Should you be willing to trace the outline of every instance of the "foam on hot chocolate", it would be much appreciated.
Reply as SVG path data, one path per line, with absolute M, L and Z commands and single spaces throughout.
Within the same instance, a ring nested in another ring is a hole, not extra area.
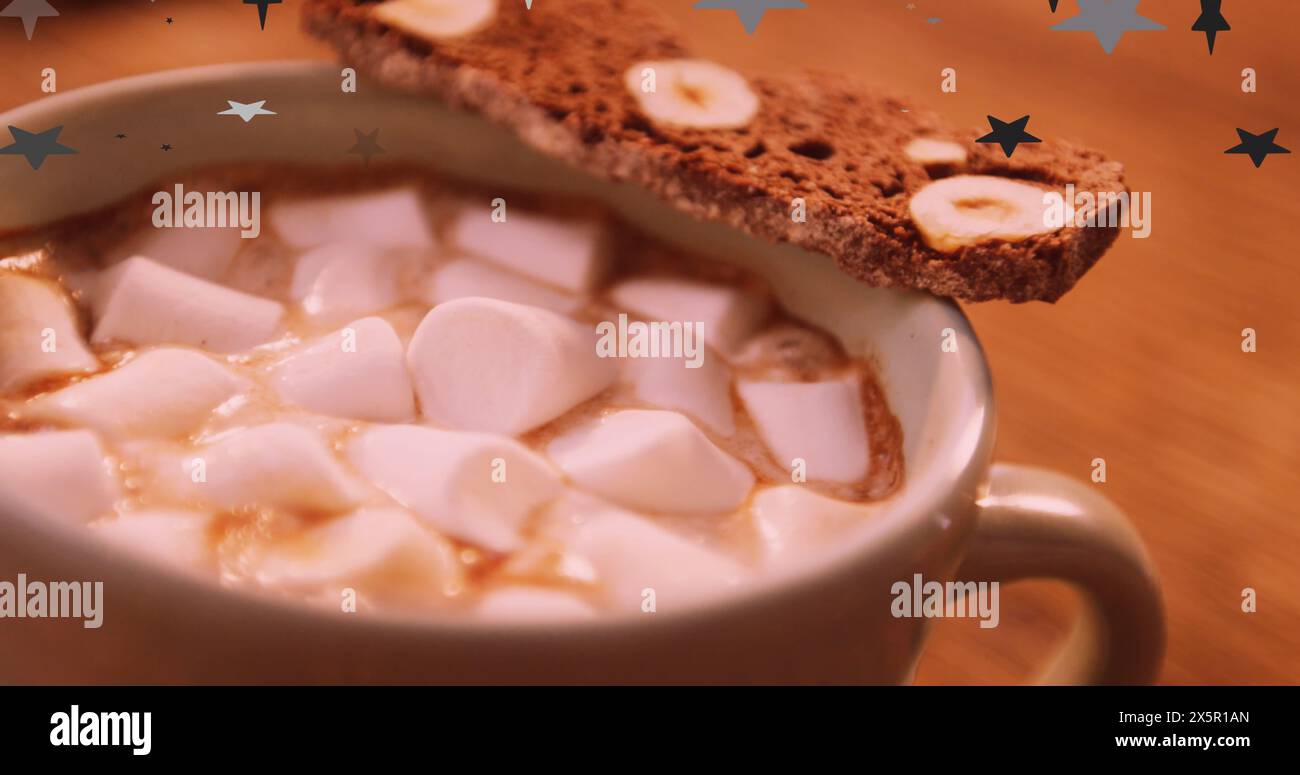
M 795 559 L 809 558 L 874 516 L 872 501 L 890 494 L 901 478 L 900 436 L 869 363 L 849 357 L 832 337 L 786 314 L 754 276 L 665 248 L 580 204 L 469 189 L 422 174 L 377 173 L 374 183 L 342 183 L 325 174 L 226 170 L 195 175 L 185 188 L 261 188 L 272 226 L 256 239 L 232 239 L 224 230 L 152 230 L 132 202 L 94 221 L 31 235 L 32 254 L 0 266 L 0 511 L 85 523 L 111 547 L 215 580 L 334 607 L 350 589 L 360 611 L 411 607 L 509 622 L 580 620 L 601 614 L 670 607 L 741 587 Z M 599 349 L 597 331 L 614 323 L 664 340 Z M 686 330 L 700 334 L 701 351 L 688 358 L 667 338 Z

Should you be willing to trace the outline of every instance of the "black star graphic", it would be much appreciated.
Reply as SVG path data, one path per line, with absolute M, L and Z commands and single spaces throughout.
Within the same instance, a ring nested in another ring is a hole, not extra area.
M 368 165 L 373 155 L 387 152 L 378 143 L 377 138 L 380 130 L 376 129 L 369 133 L 365 133 L 355 128 L 354 133 L 356 137 L 356 143 L 346 153 L 362 155 L 364 164 Z
M 14 142 L 9 145 L 0 148 L 0 155 L 23 155 L 34 170 L 39 170 L 48 155 L 68 155 L 78 153 L 73 149 L 56 142 L 63 126 L 61 125 L 45 131 L 37 133 L 28 132 L 13 126 L 7 126 Z
M 1191 29 L 1205 33 L 1210 54 L 1213 54 L 1216 37 L 1219 31 L 1228 31 L 1232 29 L 1221 13 L 1222 0 L 1201 0 L 1201 13 Z
M 259 20 L 261 29 L 265 30 L 266 18 L 267 18 L 268 6 L 276 4 L 281 4 L 283 0 L 243 0 L 243 4 L 250 5 L 256 5 L 258 9 Z
M 172 150 L 172 145 L 168 144 L 165 144 L 161 145 L 161 150 L 165 151 L 169 151 Z
M 166 17 L 165 22 L 165 23 L 169 25 L 173 24 L 173 17 Z
M 1040 139 L 1024 131 L 1030 118 L 1027 114 L 1013 122 L 1008 123 L 989 115 L 988 120 L 993 131 L 978 139 L 978 143 L 995 143 L 1001 146 L 1006 156 L 1010 158 L 1020 143 L 1041 143 Z
M 120 134 L 115 135 L 116 139 L 126 139 L 127 135 L 123 133 L 118 133 Z
M 1049 2 L 1052 13 L 1054 13 L 1057 11 L 1059 0 L 1049 0 Z
M 1238 145 L 1225 151 L 1224 154 L 1244 154 L 1249 156 L 1257 168 L 1261 166 L 1266 157 L 1271 154 L 1289 154 L 1291 150 L 1278 145 L 1274 141 L 1280 129 L 1276 128 L 1258 135 L 1236 128 L 1237 132 L 1241 141 Z

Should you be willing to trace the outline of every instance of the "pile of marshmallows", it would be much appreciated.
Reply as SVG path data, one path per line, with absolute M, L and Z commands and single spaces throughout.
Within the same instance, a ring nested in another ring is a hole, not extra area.
M 595 328 L 565 314 L 590 303 L 606 270 L 601 223 L 511 212 L 506 222 L 494 223 L 488 206 L 459 206 L 442 240 L 432 232 L 420 192 L 407 188 L 273 203 L 270 216 L 276 236 L 296 254 L 289 305 L 223 285 L 241 245 L 235 229 L 151 229 L 124 248 L 131 255 L 97 274 L 67 281 L 82 290 L 92 321 L 91 344 L 129 344 L 132 355 L 108 371 L 80 336 L 75 311 L 63 287 L 27 275 L 0 271 L 0 396 L 57 376 L 78 375 L 67 387 L 39 394 L 15 410 L 23 420 L 64 429 L 0 436 L 0 511 L 92 523 L 100 535 L 183 567 L 217 570 L 209 534 L 216 513 L 253 507 L 293 514 L 301 526 L 288 541 L 266 542 L 244 560 L 260 586 L 305 591 L 418 583 L 434 597 L 454 595 L 466 585 L 450 537 L 494 553 L 525 558 L 542 543 L 570 554 L 564 573 L 598 593 L 587 596 L 520 583 L 495 588 L 477 604 L 481 615 L 508 618 L 587 616 L 600 606 L 637 610 L 650 588 L 661 605 L 744 583 L 754 568 L 657 524 L 654 515 L 752 515 L 766 563 L 799 553 L 838 523 L 859 523 L 868 506 L 832 501 L 795 484 L 755 490 L 754 473 L 710 440 L 736 433 L 732 382 L 777 461 L 806 460 L 809 479 L 855 481 L 866 474 L 869 456 L 859 387 L 854 376 L 813 383 L 734 379 L 726 359 L 747 347 L 770 314 L 769 301 L 735 288 L 675 278 L 630 277 L 605 290 L 607 302 L 639 319 L 701 322 L 709 350 L 702 368 L 688 370 L 681 359 L 598 358 Z M 622 382 L 647 408 L 605 410 L 532 450 L 517 439 Z M 400 308 L 423 314 L 413 331 L 400 332 Z

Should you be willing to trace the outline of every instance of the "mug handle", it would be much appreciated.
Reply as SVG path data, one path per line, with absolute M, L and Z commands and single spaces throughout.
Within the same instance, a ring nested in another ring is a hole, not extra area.
M 978 500 L 979 514 L 967 555 L 955 576 L 957 580 L 1013 582 L 1025 578 L 1052 578 L 1072 584 L 1082 593 L 1083 609 L 1065 645 L 1036 682 L 1042 684 L 1147 684 L 1158 676 L 1165 645 L 1164 609 L 1155 569 L 1135 529 L 1119 509 L 1092 486 L 1055 472 L 1023 465 L 994 464 L 986 494 Z

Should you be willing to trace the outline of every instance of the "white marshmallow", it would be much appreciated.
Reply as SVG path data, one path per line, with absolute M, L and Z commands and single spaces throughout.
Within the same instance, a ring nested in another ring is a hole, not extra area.
M 228 228 L 159 228 L 147 229 L 130 240 L 117 253 L 118 260 L 140 255 L 187 274 L 213 281 L 219 280 L 228 270 L 243 241 L 238 227 Z
M 413 391 L 406 365 L 404 348 L 392 326 L 381 318 L 369 317 L 351 323 L 342 329 L 319 339 L 274 365 L 271 369 L 272 384 L 282 399 L 322 414 L 378 422 L 400 422 L 412 418 L 415 412 Z
M 189 350 L 170 348 L 161 348 L 145 352 L 111 372 L 93 377 L 32 401 L 26 413 L 32 418 L 91 428 L 113 440 L 173 437 L 193 431 L 219 405 L 247 386 L 247 382 L 209 357 Z
M 450 227 L 450 239 L 457 247 L 540 281 L 579 293 L 589 291 L 599 282 L 605 271 L 606 257 L 601 247 L 604 230 L 600 220 L 562 218 L 509 210 L 505 222 L 493 222 L 491 206 L 479 207 L 465 207 L 458 212 Z
M 247 349 L 271 340 L 279 329 L 283 312 L 279 303 L 233 290 L 183 273 L 143 257 L 133 257 L 105 273 L 99 289 L 103 304 L 91 340 L 96 343 L 119 340 L 134 344 L 183 344 L 218 352 L 229 352 Z
M 563 314 L 571 314 L 583 304 L 583 298 L 536 283 L 520 275 L 474 259 L 462 258 L 450 262 L 438 268 L 430 277 L 422 299 L 435 306 L 455 299 L 478 296 L 548 309 Z
M 817 552 L 845 539 L 846 534 L 870 521 L 880 510 L 879 504 L 846 502 L 826 497 L 799 485 L 786 485 L 762 489 L 753 499 L 750 512 L 761 541 L 764 560 L 770 564 L 802 564 L 806 559 L 815 561 Z
M 590 619 L 596 617 L 596 612 L 590 605 L 574 595 L 561 591 L 529 586 L 513 586 L 496 589 L 485 594 L 475 609 L 475 614 L 484 619 L 509 622 L 554 622 Z
M 9 272 L 0 272 L 0 394 L 55 375 L 93 372 L 100 367 L 98 360 L 86 347 L 79 332 L 74 311 L 65 294 L 54 284 L 34 278 Z
M 402 283 L 404 271 L 409 263 L 409 257 L 384 252 L 378 248 L 358 242 L 338 242 L 321 245 L 298 257 L 289 295 L 301 303 L 302 309 L 313 318 L 330 322 L 345 320 L 382 311 L 397 304 L 403 297 Z
M 497 300 L 473 297 L 451 301 L 433 308 L 420 324 L 408 348 L 408 361 L 424 416 L 442 425 L 460 430 L 478 430 L 514 435 L 543 425 L 604 390 L 618 376 L 615 361 L 597 357 L 595 330 L 547 310 Z
M 367 586 L 369 582 L 390 581 L 394 583 L 442 586 L 447 592 L 462 579 L 453 546 L 447 541 L 425 529 L 406 511 L 394 508 L 370 508 L 359 510 L 305 530 L 286 541 L 269 547 L 256 557 L 254 574 L 259 583 L 268 586 L 301 589 L 328 585 Z
M 289 423 L 271 423 L 233 432 L 212 443 L 199 446 L 186 455 L 163 455 L 154 472 L 154 493 L 170 500 L 222 509 L 232 509 L 247 506 L 274 507 L 295 510 L 338 512 L 354 507 L 366 497 L 365 487 L 346 471 L 320 436 L 307 428 Z
M 730 437 L 735 431 L 734 410 L 731 397 L 731 373 L 727 365 L 720 359 L 707 352 L 699 368 L 686 368 L 682 360 L 662 358 L 640 358 L 628 359 L 626 372 L 633 382 L 636 398 L 658 407 L 679 411 L 689 415 L 715 432 Z
M 22 435 L 0 435 L 0 513 L 26 512 L 41 518 L 84 522 L 111 512 L 118 495 L 118 487 L 111 473 L 105 453 L 97 437 L 87 429 Z
M 380 248 L 430 248 L 435 242 L 419 191 L 414 187 L 401 187 L 386 191 L 275 202 L 270 209 L 270 219 L 275 232 L 290 246 L 301 249 L 333 242 L 360 242 Z
M 158 562 L 189 571 L 215 569 L 215 558 L 208 534 L 213 522 L 211 514 L 185 511 L 158 510 L 128 513 L 116 518 L 97 521 L 90 525 L 97 534 L 120 549 Z
M 704 340 L 710 345 L 724 354 L 732 354 L 763 323 L 770 313 L 769 302 L 762 297 L 728 285 L 718 285 L 674 278 L 644 277 L 625 280 L 610 291 L 611 301 L 622 311 L 645 320 L 657 321 L 702 323 Z
M 350 442 L 347 455 L 357 470 L 401 504 L 441 532 L 495 551 L 511 551 L 523 545 L 518 531 L 527 517 L 562 491 L 559 477 L 546 460 L 512 439 L 484 434 L 446 431 L 411 425 L 369 427 Z
M 575 484 L 613 501 L 640 510 L 665 513 L 718 513 L 732 510 L 745 501 L 755 480 L 749 468 L 717 448 L 688 418 L 676 412 L 652 410 L 626 410 L 610 414 L 593 423 L 559 437 L 548 445 L 547 452 Z
M 795 459 L 805 460 L 807 479 L 838 482 L 856 482 L 868 474 L 869 446 L 860 383 L 854 374 L 834 380 L 810 383 L 794 382 L 737 381 L 737 389 L 742 401 L 777 463 L 790 470 Z
M 565 543 L 571 550 L 587 559 L 595 569 L 597 579 L 613 609 L 619 612 L 641 611 L 645 590 L 654 589 L 656 608 L 661 611 L 671 610 L 691 600 L 728 590 L 744 583 L 750 576 L 748 571 L 730 558 L 662 527 L 650 520 L 616 508 L 608 508 L 589 515 L 568 533 Z

